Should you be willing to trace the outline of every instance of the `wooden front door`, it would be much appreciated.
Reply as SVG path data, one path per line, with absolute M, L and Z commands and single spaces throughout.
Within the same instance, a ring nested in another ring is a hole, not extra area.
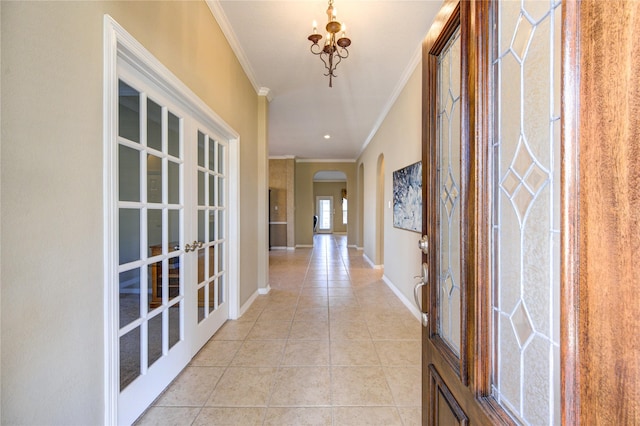
M 560 90 L 561 4 L 557 2 L 462 2 L 446 0 L 423 46 L 423 140 L 424 236 L 423 260 L 427 277 L 421 301 L 429 320 L 423 330 L 423 423 L 432 425 L 469 424 L 560 424 L 560 278 L 561 115 Z

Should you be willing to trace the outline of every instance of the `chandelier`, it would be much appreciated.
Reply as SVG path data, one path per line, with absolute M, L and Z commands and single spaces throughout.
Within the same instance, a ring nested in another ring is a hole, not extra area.
M 319 43 L 323 36 L 317 33 L 317 23 L 313 21 L 313 33 L 307 37 L 312 43 L 310 50 L 314 55 L 318 55 L 324 64 L 327 71 L 324 75 L 329 77 L 329 87 L 332 87 L 332 78 L 336 76 L 334 72 L 341 60 L 346 58 L 350 55 L 347 49 L 351 44 L 351 40 L 345 36 L 345 26 L 336 20 L 336 11 L 333 6 L 333 0 L 329 0 L 327 12 L 328 22 L 326 26 L 326 38 L 323 48 Z M 338 39 L 336 34 L 341 31 L 341 35 Z

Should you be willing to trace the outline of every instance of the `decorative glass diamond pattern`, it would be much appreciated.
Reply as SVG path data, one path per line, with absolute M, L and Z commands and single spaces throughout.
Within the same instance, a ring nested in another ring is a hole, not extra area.
M 513 328 L 519 343 L 520 347 L 523 348 L 526 343 L 533 334 L 534 330 L 526 308 L 523 302 L 521 301 L 516 308 L 510 318 Z
M 448 271 L 447 276 L 444 281 L 443 286 L 445 290 L 447 296 L 450 297 L 453 291 L 454 285 L 454 284 L 450 271 Z
M 447 210 L 447 214 L 450 218 L 455 205 L 459 195 L 459 191 L 456 182 L 450 167 L 447 175 L 447 179 L 445 183 L 442 187 L 441 195 L 441 199 Z
M 443 112 L 448 116 L 446 117 L 451 117 L 451 111 L 456 100 L 453 95 L 451 91 L 451 89 L 447 90 L 447 94 Z
M 523 224 L 528 210 L 535 199 L 549 178 L 549 173 L 542 168 L 536 161 L 533 155 L 529 150 L 525 140 L 521 138 L 514 158 L 501 183 L 501 186 L 508 196 L 511 201 L 512 205 L 517 212 L 521 224 Z
M 527 50 L 530 43 L 534 28 L 532 26 L 526 18 L 526 17 L 521 14 L 519 18 L 511 45 L 511 50 L 516 57 L 521 62 L 523 62 L 526 56 Z

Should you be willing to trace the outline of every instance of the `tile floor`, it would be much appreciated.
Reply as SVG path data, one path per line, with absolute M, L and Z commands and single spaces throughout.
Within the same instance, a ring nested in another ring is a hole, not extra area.
M 313 249 L 270 251 L 270 294 L 259 297 L 239 320 L 227 322 L 202 349 L 185 369 L 138 421 L 137 425 L 420 425 L 421 375 L 420 324 L 381 279 L 382 272 L 371 268 L 363 259 L 362 252 L 346 247 L 346 237 L 337 235 L 315 235 Z

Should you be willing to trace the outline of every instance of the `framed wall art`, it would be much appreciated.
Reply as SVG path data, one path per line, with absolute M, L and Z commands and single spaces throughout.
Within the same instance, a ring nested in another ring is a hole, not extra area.
M 422 162 L 418 162 L 393 172 L 393 226 L 399 228 L 421 233 L 422 231 Z

